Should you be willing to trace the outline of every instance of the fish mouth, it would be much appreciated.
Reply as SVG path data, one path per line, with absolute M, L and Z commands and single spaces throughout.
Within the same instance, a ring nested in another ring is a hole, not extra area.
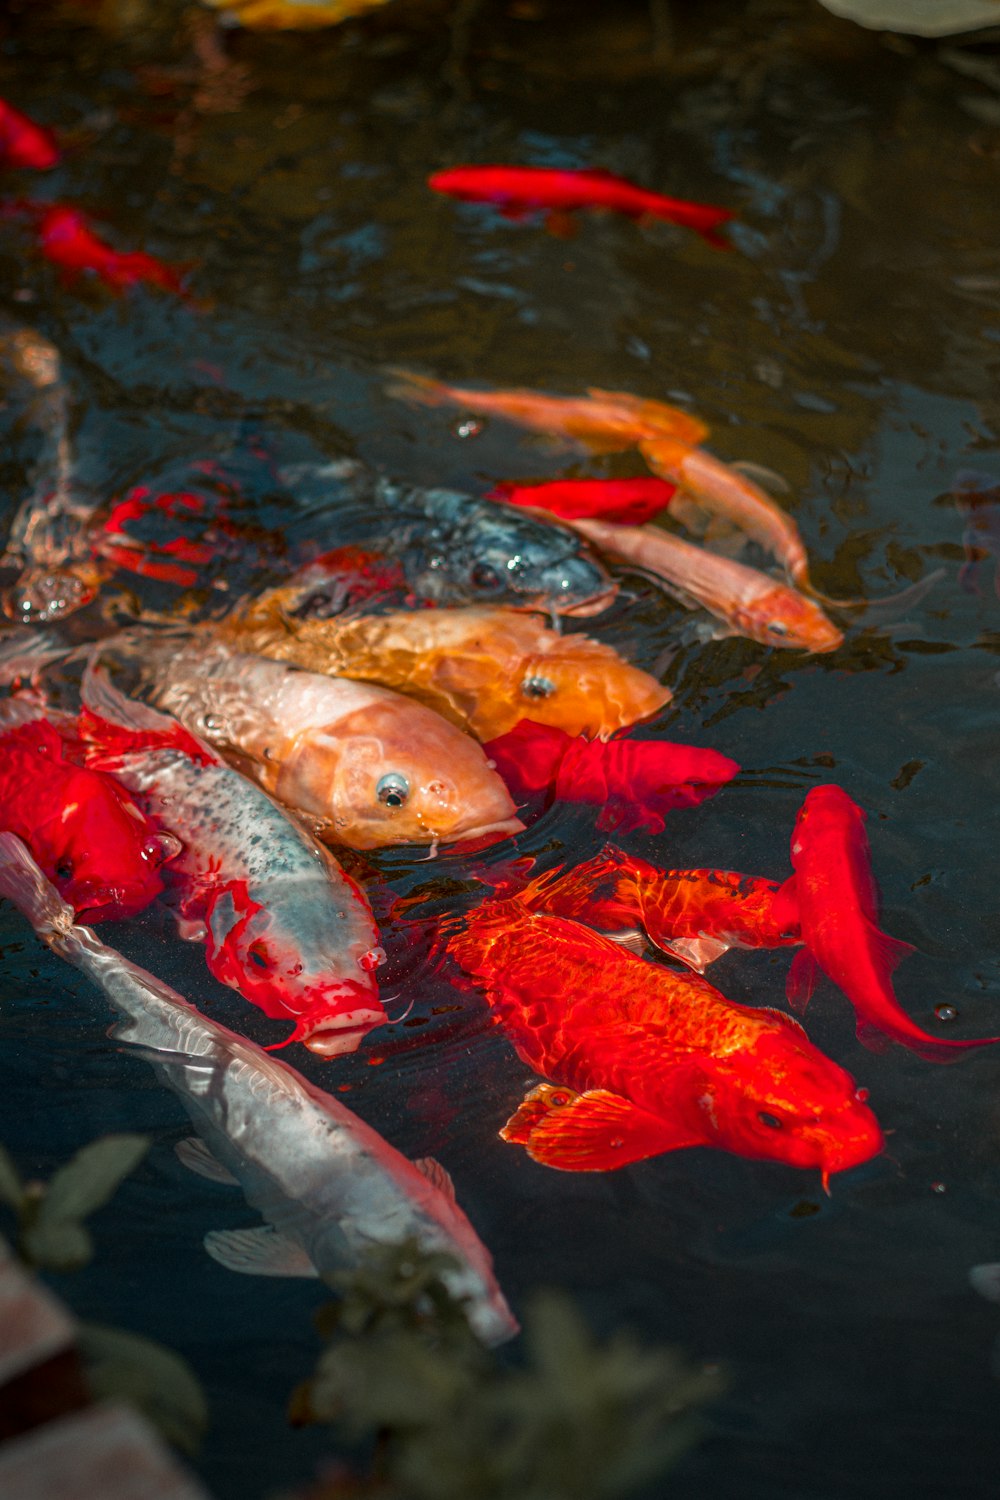
M 486 825 L 480 825 L 461 832 L 457 832 L 441 841 L 450 845 L 461 845 L 463 854 L 476 853 L 508 837 L 512 837 L 525 830 L 525 824 L 516 816 Z
M 365 1035 L 374 1028 L 386 1022 L 387 1018 L 384 1011 L 369 1008 L 356 1010 L 325 1020 L 301 1040 L 306 1048 L 317 1055 L 327 1058 L 349 1054 L 357 1050 Z
M 564 604 L 546 600 L 544 605 L 537 606 L 543 608 L 551 608 L 561 616 L 583 618 L 602 613 L 608 609 L 616 598 L 619 591 L 619 585 L 614 582 L 598 593 L 576 602 Z

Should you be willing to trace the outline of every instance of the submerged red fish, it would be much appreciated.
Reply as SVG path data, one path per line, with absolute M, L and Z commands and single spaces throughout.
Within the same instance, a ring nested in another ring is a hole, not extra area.
M 676 486 L 655 476 L 641 476 L 632 478 L 591 478 L 553 481 L 530 484 L 503 483 L 496 485 L 487 497 L 525 508 L 540 509 L 565 520 L 594 518 L 624 524 L 641 525 L 653 519 L 667 508 L 676 492 Z
M 591 740 L 582 735 L 571 736 L 560 729 L 524 718 L 510 731 L 488 742 L 484 747 L 517 801 L 544 791 L 556 799 L 594 804 L 603 808 L 597 826 L 621 830 L 645 828 L 652 832 L 662 832 L 666 813 L 675 808 L 696 805 L 711 796 L 739 772 L 739 764 L 715 750 L 666 741 L 626 739 Z
M 811 994 L 817 964 L 846 994 L 857 1014 L 859 1040 L 878 1049 L 882 1038 L 888 1038 L 935 1062 L 954 1061 L 967 1049 L 1000 1042 L 1000 1036 L 969 1040 L 942 1039 L 929 1034 L 908 1016 L 897 1000 L 890 977 L 895 966 L 914 949 L 884 933 L 877 927 L 877 893 L 872 871 L 863 810 L 839 786 L 828 784 L 814 787 L 806 797 L 795 826 L 791 847 L 804 950 L 794 960 L 788 983 L 788 998 L 796 1008 L 804 1009 Z
M 21 838 L 79 918 L 89 922 L 130 917 L 145 908 L 164 888 L 158 867 L 180 846 L 175 840 L 162 837 L 157 825 L 147 818 L 125 788 L 104 772 L 81 767 L 68 757 L 68 738 L 39 710 L 26 703 L 6 701 L 0 709 L 0 828 Z
M 783 883 L 726 870 L 706 869 L 664 870 L 608 844 L 600 855 L 563 873 L 536 881 L 539 906 L 555 914 L 575 918 L 607 931 L 624 933 L 641 926 L 653 944 L 700 972 L 732 947 L 772 948 L 801 942 L 794 876 Z
M 427 183 L 432 189 L 460 199 L 497 204 L 508 217 L 520 217 L 539 210 L 556 217 L 587 208 L 612 210 L 636 219 L 651 217 L 661 218 L 692 229 L 717 248 L 731 248 L 719 231 L 719 226 L 735 217 L 732 210 L 670 197 L 650 191 L 604 169 L 552 169 L 489 164 L 457 166 L 432 174 Z
M 4 100 L 0 98 L 0 167 L 22 168 L 44 170 L 52 168 L 59 161 L 59 152 L 51 133 L 36 123 Z
M 606 937 L 565 918 L 531 911 L 521 898 L 487 902 L 466 917 L 464 930 L 450 937 L 446 948 L 463 970 L 483 986 L 489 1003 L 522 1060 L 552 1082 L 534 1089 L 501 1132 L 506 1140 L 525 1145 L 534 1160 L 567 1170 L 607 1170 L 685 1146 L 711 1146 L 745 1156 L 819 1169 L 825 1178 L 867 1160 L 883 1148 L 879 1125 L 851 1077 L 810 1043 L 799 1024 L 780 1012 L 734 1005 L 705 980 L 635 958 Z
M 93 272 L 114 291 L 119 292 L 143 282 L 177 294 L 183 293 L 183 281 L 187 268 L 169 265 L 143 252 L 118 252 L 98 237 L 81 211 L 57 204 L 41 211 L 38 221 L 38 243 L 42 254 L 60 269 L 68 279 L 74 279 L 84 272 Z

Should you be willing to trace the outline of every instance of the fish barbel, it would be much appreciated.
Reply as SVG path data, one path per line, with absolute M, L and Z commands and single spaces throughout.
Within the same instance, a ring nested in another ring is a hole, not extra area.
M 523 830 L 508 792 L 476 741 L 427 707 L 385 687 L 298 669 L 285 662 L 234 650 L 221 640 L 129 635 L 128 650 L 139 662 L 153 701 L 225 754 L 234 756 L 268 792 L 312 821 L 319 836 L 359 849 L 406 843 L 431 844 L 505 837 Z
M 441 1273 L 452 1294 L 465 1301 L 470 1324 L 484 1343 L 498 1344 L 519 1330 L 495 1278 L 490 1255 L 456 1201 L 449 1177 L 435 1161 L 412 1163 L 347 1108 L 256 1045 L 206 1017 L 165 984 L 100 941 L 91 929 L 79 924 L 17 838 L 0 833 L 0 892 L 22 912 L 45 944 L 88 977 L 122 1018 L 112 1030 L 113 1039 L 139 1051 L 180 1099 L 208 1151 L 181 1153 L 187 1164 L 217 1177 L 228 1174 L 271 1227 L 209 1233 L 204 1242 L 212 1257 L 230 1269 L 271 1275 L 318 1276 L 356 1265 L 368 1248 L 414 1237 L 424 1249 L 454 1256 L 459 1266 Z
M 526 716 L 575 734 L 603 737 L 650 717 L 671 700 L 671 692 L 653 677 L 624 661 L 612 647 L 580 634 L 561 634 L 548 627 L 540 616 L 500 607 L 477 606 L 319 619 L 298 619 L 288 613 L 289 590 L 277 589 L 241 605 L 215 628 L 220 636 L 234 646 L 308 669 L 374 682 L 412 696 L 485 742 L 500 736 Z
M 355 1050 L 366 1032 L 386 1020 L 372 973 L 384 956 L 371 910 L 358 888 L 322 846 L 262 789 L 218 759 L 214 751 L 171 718 L 121 695 L 93 660 L 83 674 L 81 727 L 86 764 L 108 770 L 133 794 L 144 812 L 182 841 L 182 849 L 165 868 L 166 880 L 177 896 L 180 917 L 192 936 L 204 937 L 208 966 L 213 974 L 267 1014 L 296 1021 L 289 1041 L 299 1040 L 324 1057 Z
M 601 549 L 661 580 L 670 592 L 689 605 L 701 606 L 726 623 L 734 633 L 774 647 L 821 653 L 836 650 L 844 636 L 815 601 L 767 574 L 689 543 L 655 526 L 633 527 L 590 519 L 580 519 L 569 523 Z

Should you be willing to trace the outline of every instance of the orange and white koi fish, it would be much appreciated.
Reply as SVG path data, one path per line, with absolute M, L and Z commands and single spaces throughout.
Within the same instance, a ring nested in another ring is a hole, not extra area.
M 799 813 L 792 838 L 791 853 L 804 949 L 795 958 L 788 979 L 788 998 L 796 1009 L 804 1009 L 812 991 L 817 965 L 842 989 L 857 1013 L 859 1040 L 879 1051 L 885 1037 L 937 1062 L 954 1061 L 969 1049 L 999 1043 L 1000 1036 L 966 1040 L 938 1038 L 921 1029 L 899 1005 L 890 977 L 895 966 L 914 949 L 882 932 L 877 925 L 877 897 L 865 827 L 865 813 L 838 785 L 826 784 L 811 788 Z
M 521 898 L 487 902 L 464 917 L 464 930 L 448 938 L 447 951 L 467 975 L 482 985 L 492 1010 L 522 1060 L 550 1081 L 533 1090 L 500 1133 L 506 1140 L 524 1145 L 532 1158 L 545 1165 L 576 1171 L 609 1170 L 671 1150 L 700 1145 L 821 1171 L 824 1180 L 877 1154 L 884 1144 L 880 1126 L 850 1076 L 811 1044 L 797 1023 L 779 1011 L 735 1005 L 703 979 L 635 958 L 612 940 L 568 919 L 532 911 Z
M 685 541 L 655 526 L 629 527 L 587 518 L 568 523 L 610 556 L 632 564 L 664 583 L 669 592 L 691 607 L 703 607 L 725 623 L 732 632 L 771 646 L 820 653 L 837 650 L 844 636 L 815 601 L 769 575 Z

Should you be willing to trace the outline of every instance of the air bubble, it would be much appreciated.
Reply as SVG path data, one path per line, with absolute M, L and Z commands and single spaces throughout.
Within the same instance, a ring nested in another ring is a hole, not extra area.
M 215 714 L 205 714 L 203 721 L 204 729 L 210 732 L 219 732 L 223 727 L 224 722 L 221 717 Z
M 955 1020 L 958 1015 L 958 1011 L 954 1006 L 944 1003 L 935 1007 L 935 1014 L 938 1020 L 945 1022 L 949 1022 Z
M 477 436 L 483 431 L 483 424 L 480 420 L 473 418 L 464 418 L 453 424 L 451 429 L 454 435 L 461 439 L 465 439 Z
M 931 1183 L 931 1190 L 937 1194 L 944 1194 L 947 1190 L 947 1185 L 942 1181 L 936 1181 Z

